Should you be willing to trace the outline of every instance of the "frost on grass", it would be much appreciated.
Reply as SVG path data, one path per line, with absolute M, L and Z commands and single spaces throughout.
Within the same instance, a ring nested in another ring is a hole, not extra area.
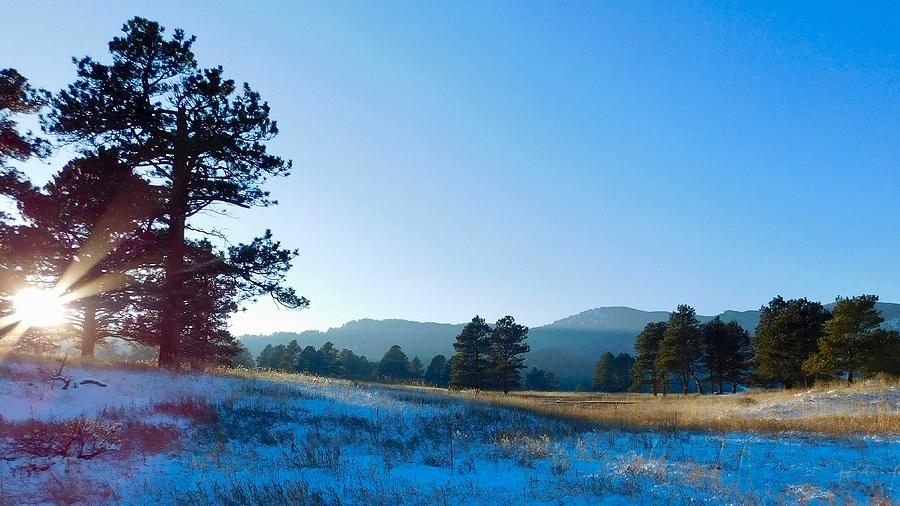
M 796 434 L 771 435 L 605 430 L 593 424 L 463 401 L 433 394 L 378 388 L 328 380 L 286 381 L 135 370 L 69 368 L 72 377 L 92 377 L 109 385 L 101 389 L 61 389 L 41 382 L 32 365 L 9 362 L 0 366 L 0 503 L 144 503 L 149 496 L 161 503 L 212 504 L 507 504 L 511 503 L 644 504 L 872 503 L 887 504 L 900 500 L 894 485 L 900 460 L 900 438 L 859 436 L 827 438 Z

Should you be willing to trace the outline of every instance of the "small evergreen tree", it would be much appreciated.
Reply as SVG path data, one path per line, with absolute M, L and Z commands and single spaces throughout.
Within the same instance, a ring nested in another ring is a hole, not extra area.
M 314 347 L 310 345 L 303 348 L 296 360 L 296 364 L 295 367 L 297 371 L 303 372 L 308 374 L 319 375 L 321 370 L 320 355 Z
M 592 385 L 592 390 L 608 392 L 613 391 L 613 373 L 615 357 L 611 352 L 605 352 L 598 360 L 595 366 L 595 370 Z
M 317 352 L 319 368 L 317 373 L 320 375 L 330 377 L 343 377 L 343 371 L 338 357 L 339 352 L 330 341 L 324 343 Z
M 524 383 L 525 390 L 540 391 L 551 391 L 559 389 L 559 382 L 556 376 L 551 372 L 547 372 L 543 370 L 533 367 L 525 374 Z
M 422 362 L 417 355 L 409 362 L 409 379 L 416 380 L 421 379 L 424 373 L 424 366 Z
M 488 352 L 491 363 L 493 376 L 505 395 L 513 388 L 518 388 L 520 384 L 520 369 L 524 368 L 524 359 L 522 355 L 530 350 L 529 346 L 525 343 L 529 329 L 522 325 L 516 324 L 512 316 L 506 316 L 497 321 L 496 326 L 490 334 L 490 346 Z
M 379 365 L 379 376 L 384 379 L 391 381 L 401 381 L 409 378 L 409 361 L 407 356 L 399 345 L 393 345 L 384 355 Z
M 230 358 L 230 365 L 233 367 L 252 368 L 256 366 L 256 362 L 248 349 L 242 345 L 240 349 L 234 356 Z
M 863 369 L 867 350 L 872 347 L 873 333 L 884 320 L 875 307 L 878 297 L 874 295 L 862 295 L 857 297 L 845 298 L 838 298 L 832 312 L 832 318 L 825 323 L 825 335 L 818 340 L 819 350 L 804 362 L 803 369 L 806 374 L 813 375 L 835 376 L 846 373 L 848 383 L 852 383 L 854 374 Z
M 302 349 L 296 340 L 291 340 L 286 347 L 277 368 L 286 371 L 296 371 L 296 363 Z
M 638 391 L 644 386 L 649 385 L 655 397 L 660 389 L 665 396 L 668 389 L 668 382 L 666 376 L 656 365 L 660 345 L 665 334 L 667 322 L 654 322 L 647 324 L 637 338 L 635 345 L 637 354 L 632 372 L 633 383 L 632 388 Z
M 263 349 L 258 357 L 256 361 L 257 366 L 263 368 L 272 368 L 272 356 L 274 352 L 273 346 L 271 344 L 267 344 Z
M 861 351 L 862 355 L 860 365 L 860 372 L 867 377 L 873 376 L 879 373 L 884 373 L 894 376 L 900 375 L 900 331 L 879 328 L 870 332 L 867 336 Z
M 345 377 L 355 380 L 360 380 L 369 379 L 372 375 L 374 367 L 365 356 L 358 356 L 348 349 L 343 349 L 338 355 L 338 361 Z
M 439 354 L 432 358 L 425 372 L 424 377 L 425 382 L 432 385 L 440 387 L 445 387 L 449 384 L 448 366 L 448 362 L 445 356 Z
M 634 357 L 627 353 L 621 353 L 615 357 L 614 366 L 614 386 L 616 392 L 626 392 L 630 386 L 631 382 L 632 371 L 635 363 Z
M 722 379 L 731 384 L 731 392 L 736 394 L 739 383 L 743 383 L 747 380 L 752 364 L 752 355 L 751 338 L 749 334 L 741 325 L 734 321 L 726 323 L 726 332 L 725 336 L 729 352 L 726 356 L 724 366 Z M 722 393 L 722 386 L 720 383 L 718 392 Z
M 286 346 L 282 344 L 273 347 L 270 356 L 270 362 L 268 366 L 273 369 L 279 369 L 283 363 L 283 359 L 286 353 Z
M 626 353 L 622 353 L 616 356 L 609 352 L 605 352 L 596 363 L 594 377 L 592 383 L 592 390 L 608 392 L 621 392 L 626 391 L 631 383 L 632 370 L 635 362 L 633 357 Z

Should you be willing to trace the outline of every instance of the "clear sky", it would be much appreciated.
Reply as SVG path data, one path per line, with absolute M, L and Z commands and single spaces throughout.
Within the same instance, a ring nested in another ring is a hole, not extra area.
M 261 302 L 233 320 L 236 333 L 325 328 L 363 317 L 461 322 L 478 313 L 493 319 L 508 313 L 533 326 L 596 306 L 621 305 L 657 310 L 689 302 L 701 313 L 757 308 L 776 294 L 830 301 L 837 295 L 876 293 L 885 301 L 900 302 L 900 13 L 897 3 L 813 2 L 753 3 L 597 2 L 11 2 L 5 2 L 0 20 L 0 67 L 15 67 L 39 86 L 56 91 L 74 78 L 71 56 L 105 57 L 105 45 L 129 16 L 142 15 L 199 36 L 195 48 L 201 66 L 223 65 L 230 77 L 251 83 L 269 101 L 282 132 L 271 150 L 295 161 L 294 175 L 269 185 L 280 206 L 243 212 L 220 223 L 237 242 L 270 227 L 284 244 L 302 250 L 289 281 L 312 301 L 311 309 L 292 313 Z M 31 164 L 28 169 L 39 181 L 57 167 Z

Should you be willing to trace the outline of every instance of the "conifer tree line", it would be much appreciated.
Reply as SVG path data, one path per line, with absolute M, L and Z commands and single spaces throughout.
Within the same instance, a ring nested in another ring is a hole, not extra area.
M 332 342 L 326 342 L 318 349 L 312 346 L 301 347 L 295 339 L 284 345 L 266 345 L 253 365 L 264 368 L 283 371 L 362 381 L 375 381 L 395 383 L 419 383 L 433 386 L 444 387 L 448 386 L 450 379 L 450 365 L 445 356 L 439 354 L 433 357 L 427 367 L 418 357 L 409 358 L 399 345 L 392 345 L 378 362 L 370 362 L 367 357 L 359 355 L 348 349 L 337 350 Z
M 417 357 L 409 358 L 399 345 L 392 345 L 378 362 L 371 362 L 364 356 L 359 356 L 347 349 L 338 352 L 332 343 L 326 342 L 318 350 L 311 346 L 303 348 L 294 340 L 286 345 L 267 345 L 256 360 L 256 366 L 285 371 L 351 379 L 403 383 L 416 383 L 456 389 L 495 389 L 507 392 L 523 387 L 523 379 L 520 370 L 524 368 L 524 354 L 530 350 L 526 343 L 528 328 L 515 322 L 512 316 L 503 317 L 492 327 L 477 315 L 463 329 L 454 344 L 455 353 L 450 359 L 440 354 L 433 357 L 427 366 Z M 524 377 L 524 388 L 536 390 L 553 390 L 559 388 L 559 382 L 554 374 L 533 367 Z
M 304 308 L 310 302 L 283 283 L 297 251 L 282 247 L 269 230 L 245 243 L 230 243 L 219 229 L 198 226 L 194 217 L 203 212 L 225 212 L 229 207 L 252 208 L 276 204 L 262 185 L 270 178 L 288 176 L 292 163 L 268 152 L 266 144 L 279 133 L 265 100 L 247 84 L 233 81 L 220 66 L 202 67 L 193 53 L 195 38 L 178 29 L 168 32 L 157 22 L 137 17 L 124 24 L 121 35 L 110 40 L 106 58 L 75 57 L 75 79 L 57 94 L 39 90 L 13 69 L 0 69 L 0 195 L 14 202 L 16 213 L 0 214 L 0 318 L 14 316 L 11 299 L 25 286 L 56 287 L 66 293 L 72 321 L 61 329 L 19 328 L 18 322 L 6 323 L 0 335 L 17 335 L 16 346 L 36 350 L 53 345 L 61 336 L 79 335 L 81 354 L 92 358 L 96 346 L 118 339 L 158 348 L 159 367 L 176 368 L 184 364 L 228 363 L 244 350 L 227 329 L 228 317 L 245 303 L 265 296 L 288 308 Z M 47 155 L 58 146 L 67 146 L 78 153 L 44 185 L 37 188 L 13 162 Z M 16 120 L 26 114 L 39 114 L 44 138 L 22 131 Z
M 760 320 L 753 337 L 735 322 L 725 323 L 718 317 L 704 324 L 698 323 L 694 309 L 681 304 L 667 321 L 647 324 L 637 339 L 635 346 L 637 353 L 631 375 L 633 390 L 665 394 L 673 390 L 673 384 L 683 394 L 693 391 L 698 393 L 736 391 L 740 385 L 752 384 L 773 387 L 809 386 L 817 380 L 844 378 L 849 383 L 860 377 L 870 377 L 880 373 L 900 375 L 900 332 L 880 327 L 884 320 L 876 309 L 877 295 L 862 295 L 856 297 L 838 298 L 830 312 L 820 303 L 802 299 L 785 300 L 780 295 L 761 308 Z

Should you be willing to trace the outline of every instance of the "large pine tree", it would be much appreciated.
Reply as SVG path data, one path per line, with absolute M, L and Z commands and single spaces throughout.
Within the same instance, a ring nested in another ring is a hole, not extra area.
M 723 393 L 725 382 L 731 383 L 732 392 L 736 391 L 737 385 L 745 379 L 749 366 L 751 356 L 749 335 L 740 325 L 733 321 L 726 323 L 717 317 L 701 326 L 704 343 L 703 367 L 707 372 L 711 393 L 717 386 L 719 394 Z
M 637 354 L 632 372 L 633 383 L 632 389 L 640 391 L 641 387 L 649 385 L 654 396 L 661 390 L 665 397 L 669 383 L 665 372 L 656 366 L 660 346 L 666 332 L 667 322 L 652 322 L 647 324 L 637 338 L 635 345 Z
M 524 368 L 524 359 L 522 355 L 531 350 L 526 342 L 528 331 L 528 327 L 515 323 L 513 316 L 505 316 L 497 321 L 495 326 L 490 335 L 488 354 L 490 358 L 492 376 L 506 395 L 511 389 L 520 387 L 521 378 L 520 369 Z
M 490 328 L 481 317 L 476 315 L 463 329 L 456 339 L 454 346 L 456 352 L 451 361 L 451 372 L 450 388 L 458 389 L 469 388 L 483 388 L 487 385 L 486 378 L 489 367 L 488 350 L 490 343 Z
M 760 320 L 753 338 L 754 355 L 757 374 L 762 382 L 770 384 L 781 384 L 788 388 L 800 383 L 808 385 L 813 376 L 802 371 L 804 362 L 817 352 L 819 339 L 825 335 L 825 323 L 831 318 L 831 314 L 820 303 L 802 299 L 786 300 L 778 296 L 761 308 Z
M 692 307 L 685 305 L 679 305 L 674 313 L 670 315 L 657 357 L 656 365 L 659 369 L 675 375 L 681 378 L 682 391 L 685 396 L 688 392 L 690 380 L 694 380 L 699 394 L 703 394 L 703 390 L 699 375 L 703 353 L 703 339 L 695 311 Z
M 407 356 L 399 345 L 392 345 L 389 349 L 383 356 L 378 368 L 379 377 L 389 381 L 401 381 L 409 378 L 409 361 Z
M 93 149 L 102 147 L 115 152 L 122 162 L 140 171 L 147 180 L 157 186 L 163 201 L 165 294 L 160 326 L 160 367 L 178 366 L 178 346 L 185 329 L 184 312 L 188 271 L 186 261 L 187 241 L 185 235 L 191 217 L 211 206 L 257 207 L 274 204 L 261 186 L 269 177 L 288 175 L 291 163 L 267 152 L 266 143 L 278 133 L 276 123 L 269 118 L 269 106 L 246 84 L 240 86 L 225 77 L 222 67 L 200 68 L 191 49 L 195 39 L 176 29 L 168 39 L 159 23 L 136 17 L 125 24 L 122 35 L 108 43 L 113 62 L 105 64 L 88 57 L 77 60 L 77 80 L 54 98 L 52 113 L 46 118 L 45 127 L 63 140 Z M 290 307 L 305 307 L 309 301 L 281 285 L 277 272 L 287 268 L 282 263 L 266 281 L 255 283 L 254 289 L 272 294 L 279 302 Z
M 879 369 L 871 364 L 872 358 L 885 353 L 896 351 L 882 345 L 885 331 L 878 328 L 884 320 L 875 306 L 879 296 L 873 295 L 863 295 L 849 298 L 838 298 L 832 312 L 832 318 L 825 323 L 825 335 L 819 339 L 819 350 L 804 363 L 803 369 L 807 374 L 814 375 L 835 376 L 846 373 L 848 383 L 852 383 L 855 374 L 865 369 Z

